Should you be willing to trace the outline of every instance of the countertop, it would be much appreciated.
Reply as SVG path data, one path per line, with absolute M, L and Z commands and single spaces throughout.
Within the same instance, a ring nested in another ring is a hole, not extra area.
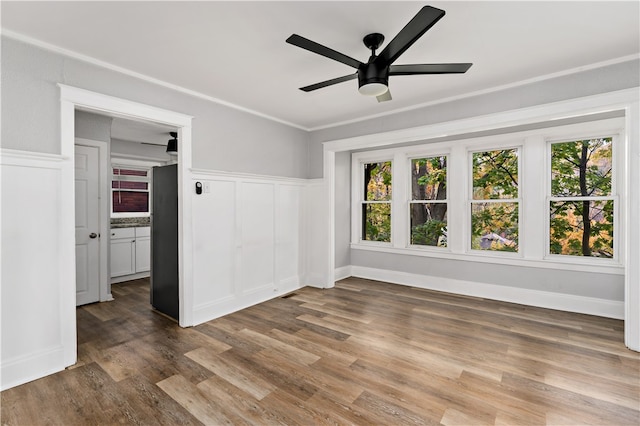
M 117 228 L 140 227 L 146 227 L 150 226 L 150 217 L 142 217 L 140 218 L 112 218 L 111 221 L 110 226 L 112 229 Z

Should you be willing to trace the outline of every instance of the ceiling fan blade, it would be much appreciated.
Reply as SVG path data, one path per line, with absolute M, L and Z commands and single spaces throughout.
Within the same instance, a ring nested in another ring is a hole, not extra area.
M 308 92 L 322 88 L 339 83 L 357 78 L 357 73 L 352 74 L 336 78 L 325 81 L 311 85 L 300 88 L 303 91 Z
M 381 95 L 377 96 L 376 98 L 378 102 L 378 103 L 392 100 L 392 97 L 389 89 L 386 92 Z
M 357 69 L 363 64 L 359 61 L 341 53 L 310 40 L 296 34 L 292 34 L 286 41 L 288 43 L 320 55 L 347 65 Z
M 428 74 L 443 74 L 464 73 L 474 64 L 470 63 L 444 63 L 440 64 L 420 64 L 398 65 L 392 65 L 389 69 L 389 75 L 405 75 Z
M 414 17 L 396 36 L 383 50 L 376 59 L 376 62 L 381 65 L 390 65 L 405 51 L 413 44 L 428 30 L 439 20 L 444 16 L 445 11 L 429 6 L 424 6 Z

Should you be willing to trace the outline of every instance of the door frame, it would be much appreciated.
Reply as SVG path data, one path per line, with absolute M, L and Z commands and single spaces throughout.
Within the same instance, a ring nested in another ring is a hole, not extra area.
M 109 282 L 110 278 L 108 263 L 109 259 L 109 224 L 110 212 L 108 184 L 109 156 L 109 151 L 107 142 L 81 138 L 75 138 L 74 145 L 78 145 L 98 148 L 99 158 L 98 162 L 99 166 L 98 178 L 99 192 L 99 249 L 99 301 L 101 302 L 113 300 L 110 290 Z M 74 207 L 75 205 L 75 196 L 74 198 Z
M 61 218 L 62 249 L 60 251 L 60 308 L 61 334 L 64 366 L 70 366 L 76 363 L 77 357 L 76 311 L 75 300 L 76 285 L 75 278 L 75 202 L 74 179 L 75 110 L 79 109 L 110 116 L 169 125 L 177 128 L 180 142 L 178 153 L 178 231 L 180 319 L 179 324 L 183 327 L 191 326 L 193 322 L 193 247 L 191 209 L 191 169 L 192 165 L 191 144 L 191 125 L 193 117 L 188 115 L 132 101 L 58 83 L 60 91 L 60 152 L 63 162 L 61 177 L 61 195 L 62 203 L 69 206 L 68 215 Z

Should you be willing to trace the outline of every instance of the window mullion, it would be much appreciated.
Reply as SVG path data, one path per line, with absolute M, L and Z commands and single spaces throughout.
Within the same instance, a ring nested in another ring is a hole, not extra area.
M 520 224 L 521 237 L 519 247 L 524 258 L 539 260 L 544 258 L 546 248 L 545 232 L 540 232 L 547 226 L 547 208 L 545 204 L 547 179 L 550 174 L 547 168 L 540 166 L 546 164 L 546 155 L 547 151 L 545 139 L 542 135 L 536 135 L 525 139 L 522 149 L 520 191 L 519 195 L 521 199 L 520 208 L 521 213 Z
M 392 201 L 391 227 L 392 231 L 392 243 L 395 248 L 406 248 L 408 244 L 409 215 L 408 210 L 409 189 L 410 181 L 408 178 L 409 172 L 409 161 L 404 153 L 396 153 L 393 158 L 392 171 L 392 180 L 393 184 Z
M 471 191 L 468 187 L 469 174 L 467 168 L 468 158 L 466 154 L 466 149 L 462 144 L 452 145 L 450 155 L 448 159 L 448 192 L 449 196 L 448 208 L 449 212 L 448 216 L 447 239 L 448 248 L 454 253 L 464 253 L 466 250 L 466 241 L 470 239 L 469 214 L 466 207 L 467 203 L 468 195 Z

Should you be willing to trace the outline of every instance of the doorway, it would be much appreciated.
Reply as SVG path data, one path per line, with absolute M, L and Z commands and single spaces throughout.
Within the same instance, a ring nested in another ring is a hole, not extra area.
M 61 156 L 73 159 L 75 147 L 74 116 L 76 108 L 99 114 L 167 125 L 177 128 L 180 145 L 178 152 L 178 226 L 179 233 L 178 244 L 179 284 L 179 323 L 183 328 L 192 324 L 192 300 L 193 288 L 191 270 L 192 249 L 191 226 L 191 197 L 186 195 L 191 181 L 190 171 L 191 167 L 191 117 L 183 114 L 60 84 L 61 98 Z M 62 226 L 65 230 L 65 245 L 70 248 L 61 253 L 61 263 L 67 274 L 75 278 L 64 282 L 60 290 L 61 300 L 61 333 L 63 337 L 63 354 L 65 366 L 73 365 L 77 358 L 76 323 L 75 250 L 71 248 L 75 245 L 74 216 L 65 218 Z M 75 206 L 73 160 L 62 178 L 62 184 L 67 202 Z
M 74 153 L 75 185 L 75 214 L 76 306 L 101 301 L 106 301 L 111 299 L 108 287 L 107 251 L 108 249 L 107 226 L 105 214 L 107 206 L 107 184 L 106 169 L 108 153 L 106 142 L 76 138 Z

